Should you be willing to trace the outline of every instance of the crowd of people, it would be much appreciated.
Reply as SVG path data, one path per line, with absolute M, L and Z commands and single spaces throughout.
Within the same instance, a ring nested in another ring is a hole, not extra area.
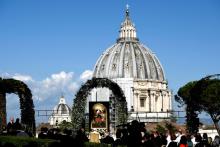
M 97 130 L 93 130 L 89 133 L 86 133 L 83 127 L 74 134 L 71 130 L 65 129 L 61 132 L 61 130 L 57 128 L 49 129 L 43 126 L 37 137 L 41 139 L 52 139 L 56 141 L 50 145 L 51 147 L 58 146 L 70 146 L 83 147 L 85 142 L 92 142 L 108 144 L 113 147 L 123 146 L 132 147 L 220 147 L 220 136 L 215 136 L 214 140 L 205 133 L 201 135 L 201 134 L 190 135 L 184 134 L 180 130 L 176 132 L 163 134 L 156 131 L 150 133 L 146 130 L 145 125 L 135 120 L 131 123 L 122 128 L 118 128 L 114 137 L 108 132 L 98 132 Z M 25 136 L 31 136 L 26 132 L 22 130 L 22 126 L 17 118 L 15 122 L 13 118 L 11 118 L 7 126 L 6 131 L 8 135 Z
M 92 142 L 109 144 L 113 147 L 121 146 L 134 147 L 219 147 L 220 145 L 220 137 L 218 136 L 215 137 L 214 140 L 205 133 L 203 135 L 199 134 L 191 135 L 183 134 L 179 129 L 177 132 L 170 135 L 169 133 L 165 134 L 162 134 L 156 131 L 151 133 L 148 132 L 145 128 L 144 124 L 142 124 L 137 121 L 133 121 L 131 124 L 126 126 L 126 127 L 119 129 L 117 129 L 116 136 L 114 137 L 108 132 L 102 133 L 104 132 L 98 132 L 97 130 L 93 130 L 93 131 L 87 134 L 83 128 L 82 128 L 76 132 L 78 133 L 73 137 L 73 135 L 71 135 L 71 131 L 64 133 L 63 135 L 59 134 L 59 130 L 47 130 L 46 128 L 42 128 L 42 130 L 38 137 L 41 138 L 45 138 L 58 139 L 58 137 L 61 141 L 60 144 L 65 144 L 69 147 L 69 143 L 78 147 L 82 147 L 85 142 Z M 99 133 L 98 137 L 91 137 L 91 134 L 96 134 Z

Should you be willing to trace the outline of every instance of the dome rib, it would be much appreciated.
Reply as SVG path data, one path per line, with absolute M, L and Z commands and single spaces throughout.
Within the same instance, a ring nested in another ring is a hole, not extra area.
M 96 76 L 94 77 L 99 76 L 101 78 L 103 78 L 103 73 L 101 77 L 100 73 L 101 75 L 101 69 L 100 69 L 102 65 L 102 61 L 103 61 L 105 56 L 108 51 L 116 45 L 117 44 L 113 44 L 112 46 L 108 48 L 105 52 L 103 52 L 100 58 L 101 59 L 97 61 L 95 68 L 97 68 L 97 71 L 96 69 L 97 72 L 93 72 L 97 74 L 93 76 Z
M 112 53 L 109 57 L 107 64 L 106 70 L 106 74 L 104 75 L 110 75 L 111 73 L 109 72 L 113 70 L 110 68 L 112 68 L 114 63 L 113 62 L 114 56 L 115 58 L 115 53 L 118 48 L 120 45 L 121 44 L 116 44 L 112 49 Z
M 158 73 L 162 73 L 159 75 L 159 79 L 164 80 L 165 80 L 165 76 L 164 72 L 163 67 L 160 62 L 156 55 L 154 56 L 155 58 L 155 62 L 157 62 L 157 65 L 160 65 L 158 66 L 157 67 L 159 71 Z
M 149 73 L 150 69 L 149 71 L 149 66 L 146 61 L 148 61 L 146 57 L 146 55 L 145 57 L 141 47 L 137 44 L 136 44 L 140 51 L 141 55 L 144 60 L 143 61 L 144 66 L 143 67 L 145 72 L 144 77 L 143 79 L 147 79 L 149 76 L 147 75 L 151 75 Z
M 136 61 L 133 45 L 132 47 L 132 43 L 130 43 L 132 56 L 132 59 L 133 63 L 132 61 L 133 69 L 133 77 L 136 78 L 137 78 L 137 72 Z
M 126 43 L 127 42 L 125 42 L 122 47 L 121 50 L 120 54 L 119 65 L 118 70 L 119 68 L 118 72 L 119 70 L 118 78 L 122 78 L 123 76 L 124 71 L 123 73 L 124 65 L 123 67 L 124 63 L 124 51 Z
M 149 62 L 149 58 L 146 56 L 151 53 L 149 52 L 147 52 L 147 48 L 146 48 L 142 50 L 142 46 L 141 45 L 137 43 L 137 47 L 138 46 L 140 50 L 143 55 L 144 61 L 145 62 L 146 74 L 145 72 L 146 77 L 144 78 L 149 79 L 151 78 L 150 74 L 151 76 L 151 72 Z
M 142 43 L 143 48 L 148 50 L 151 55 L 155 57 L 153 58 L 154 60 L 157 64 L 157 66 L 155 67 L 159 68 L 158 74 L 159 73 L 160 73 L 158 78 L 161 80 L 165 81 L 165 75 L 163 67 L 156 55 L 153 53 L 152 52 L 150 49 L 143 44 Z

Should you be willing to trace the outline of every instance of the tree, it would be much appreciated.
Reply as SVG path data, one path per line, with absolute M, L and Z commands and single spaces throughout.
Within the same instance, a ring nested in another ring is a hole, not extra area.
M 58 123 L 59 130 L 60 128 L 63 132 L 65 129 L 71 130 L 72 129 L 72 125 L 71 122 L 66 122 L 68 121 L 64 120 L 59 124 Z
M 177 95 L 175 95 L 175 100 L 181 104 L 181 106 L 186 105 L 186 121 L 187 131 L 192 134 L 197 133 L 198 131 L 199 124 L 199 120 L 198 115 L 196 111 L 199 111 L 201 109 L 197 104 L 197 100 L 196 102 L 194 98 L 191 94 L 191 91 L 194 87 L 196 85 L 197 81 L 194 81 L 190 82 L 185 85 L 178 90 Z
M 165 122 L 165 126 L 168 131 L 169 131 L 170 135 L 172 134 L 176 134 L 175 133 L 177 130 L 175 126 L 171 123 L 169 122 Z
M 220 75 L 213 75 L 204 78 L 197 82 L 196 84 L 191 91 L 191 95 L 192 95 L 198 103 L 197 104 L 201 109 L 202 110 L 208 113 L 211 117 L 217 130 L 219 135 L 220 135 L 220 129 L 218 123 L 220 119 L 220 81 L 219 77 Z
M 158 123 L 155 129 L 155 130 L 161 134 L 166 134 L 166 130 L 167 132 L 166 128 L 159 124 Z

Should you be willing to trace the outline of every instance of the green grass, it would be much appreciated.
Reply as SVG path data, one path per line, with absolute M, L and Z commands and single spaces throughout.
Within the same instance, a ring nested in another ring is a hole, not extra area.
M 45 139 L 40 139 L 28 137 L 24 137 L 10 136 L 0 136 L 0 142 L 3 146 L 6 143 L 11 143 L 15 145 L 16 147 L 20 147 L 30 144 L 30 143 L 38 147 L 47 147 L 54 142 L 56 142 L 55 140 Z

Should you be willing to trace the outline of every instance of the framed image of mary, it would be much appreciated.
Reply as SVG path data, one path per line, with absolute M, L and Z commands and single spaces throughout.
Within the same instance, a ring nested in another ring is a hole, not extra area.
M 109 130 L 109 102 L 90 102 L 89 105 L 89 112 L 90 120 L 89 118 L 90 125 L 90 129 L 102 129 Z

